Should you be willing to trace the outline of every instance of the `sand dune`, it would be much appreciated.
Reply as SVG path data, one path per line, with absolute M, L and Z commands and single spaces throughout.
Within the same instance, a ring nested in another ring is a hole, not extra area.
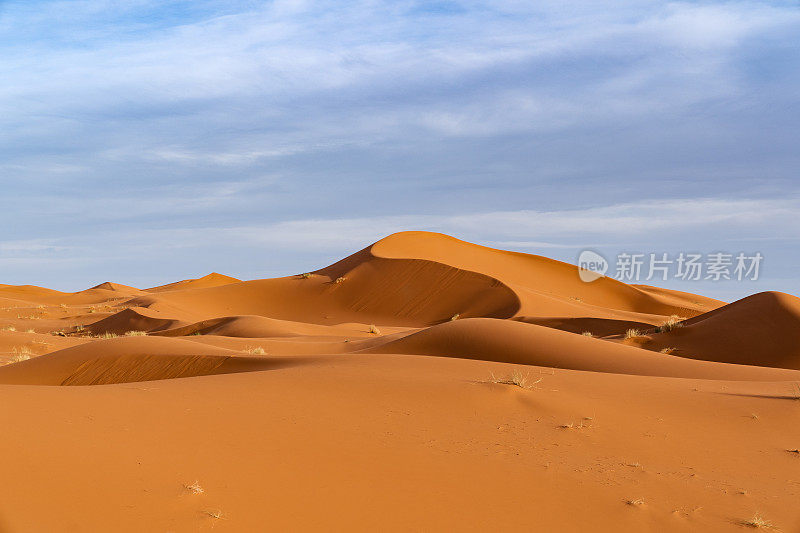
M 369 336 L 368 327 L 361 326 L 360 328 L 343 326 L 337 327 L 274 319 L 256 315 L 243 315 L 217 318 L 160 331 L 159 334 L 165 336 L 183 336 L 196 334 L 251 338 L 300 337 L 330 337 L 353 336 Z
M 176 290 L 182 290 L 196 288 L 214 287 L 239 282 L 239 279 L 214 272 L 200 278 L 194 279 L 184 280 L 168 284 L 147 289 L 144 291 L 151 292 L 162 292 Z
M 278 365 L 273 361 L 258 357 L 247 357 L 234 351 L 210 346 L 202 346 L 185 340 L 154 337 L 130 337 L 105 340 L 84 344 L 0 368 L 0 384 L 60 385 L 96 385 L 161 380 L 206 375 L 269 369 Z
M 543 257 L 487 248 L 436 233 L 406 232 L 389 236 L 325 268 L 289 277 L 243 281 L 216 273 L 142 290 L 109 281 L 72 294 L 31 286 L 0 285 L 0 455 L 5 483 L 0 484 L 0 531 L 410 531 L 736 531 L 755 516 L 764 517 L 780 531 L 800 531 L 798 449 L 800 445 L 800 298 L 778 292 L 760 293 L 732 303 L 657 287 L 628 285 L 606 277 L 584 284 L 574 266 Z M 681 320 L 683 325 L 656 334 L 656 326 Z
M 755 366 L 751 367 L 709 363 L 658 353 L 647 352 L 640 349 L 539 326 L 512 321 L 489 319 L 467 319 L 438 325 L 368 350 L 378 353 L 400 353 L 445 356 L 567 369 L 654 376 L 735 380 L 776 381 L 800 380 L 800 372 L 776 370 Z
M 174 319 L 166 318 L 162 314 L 155 310 L 137 307 L 138 308 L 128 308 L 91 324 L 86 328 L 91 332 L 95 334 L 111 333 L 121 335 L 132 331 L 153 332 L 161 331 L 178 327 L 186 324 L 182 321 Z
M 278 319 L 331 325 L 346 322 L 377 323 L 400 326 L 424 326 L 450 319 L 453 315 L 505 317 L 513 316 L 519 307 L 519 300 L 513 291 L 489 276 L 427 261 L 414 260 L 384 260 L 363 253 L 355 255 L 364 261 L 352 261 L 352 268 L 331 267 L 305 278 L 299 276 L 242 282 L 223 286 L 161 293 L 156 296 L 160 301 L 207 319 L 232 315 L 260 315 Z M 138 299 L 131 304 L 139 305 Z
M 800 298 L 777 292 L 765 292 L 756 294 L 685 321 L 684 326 L 669 332 L 647 334 L 651 341 L 644 346 L 653 349 L 675 348 L 675 353 L 690 358 L 741 364 L 795 369 L 800 370 Z

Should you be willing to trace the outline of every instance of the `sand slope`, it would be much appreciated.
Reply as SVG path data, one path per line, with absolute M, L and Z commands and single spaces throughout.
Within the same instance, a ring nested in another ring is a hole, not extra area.
M 266 358 L 246 357 L 233 351 L 210 346 L 203 346 L 185 340 L 154 337 L 132 337 L 102 340 L 61 350 L 44 357 L 38 357 L 0 368 L 0 383 L 8 384 L 61 385 L 95 385 L 160 380 L 194 376 L 267 369 L 275 365 Z
M 667 346 L 676 348 L 676 353 L 684 357 L 741 364 L 800 369 L 800 298 L 780 292 L 763 292 L 745 298 L 712 311 L 685 321 L 685 326 L 666 333 L 648 335 L 653 341 L 647 344 L 647 348 L 662 349 Z
M 750 367 L 712 363 L 645 351 L 637 348 L 573 334 L 540 326 L 505 320 L 483 319 L 467 319 L 435 326 L 402 338 L 368 349 L 373 352 L 419 354 L 456 357 L 579 370 L 655 376 L 738 380 L 779 381 L 800 380 L 800 372 L 776 370 L 756 366 Z
M 72 294 L 31 286 L 0 285 L 0 488 L 0 532 L 147 531 L 415 531 L 702 532 L 747 531 L 746 521 L 762 517 L 777 531 L 800 532 L 800 298 L 776 292 L 760 293 L 730 304 L 692 294 L 605 279 L 581 283 L 576 267 L 543 257 L 486 248 L 436 233 L 406 232 L 392 235 L 329 266 L 304 275 L 245 281 L 217 274 L 142 290 L 110 281 Z M 685 326 L 657 334 L 655 330 L 676 314 Z M 643 333 L 627 339 L 622 334 L 633 327 Z

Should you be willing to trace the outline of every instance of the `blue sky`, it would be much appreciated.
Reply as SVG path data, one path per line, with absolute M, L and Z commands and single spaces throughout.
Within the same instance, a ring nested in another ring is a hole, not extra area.
M 749 283 L 661 283 L 730 300 L 761 290 L 775 289 L 800 294 L 800 177 L 800 12 L 796 2 L 531 2 L 511 0 L 450 2 L 160 1 L 0 1 L 0 224 L 0 283 L 31 283 L 73 291 L 107 280 L 147 287 L 216 270 L 245 279 L 282 275 L 319 268 L 387 234 L 404 229 L 431 229 L 481 243 L 573 261 L 588 246 L 610 256 L 620 252 L 759 251 L 765 256 L 761 280 Z

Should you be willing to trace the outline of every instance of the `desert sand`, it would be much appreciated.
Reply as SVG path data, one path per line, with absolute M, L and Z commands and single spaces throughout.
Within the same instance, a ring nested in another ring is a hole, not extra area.
M 732 303 L 655 287 L 628 285 L 609 278 L 582 283 L 575 266 L 539 256 L 490 249 L 436 233 L 404 232 L 390 236 L 326 268 L 282 278 L 245 281 L 219 274 L 144 289 L 108 282 L 71 294 L 33 286 L 0 285 L 0 472 L 0 532 L 111 531 L 538 531 L 547 532 L 800 530 L 800 297 L 774 292 L 759 293 Z

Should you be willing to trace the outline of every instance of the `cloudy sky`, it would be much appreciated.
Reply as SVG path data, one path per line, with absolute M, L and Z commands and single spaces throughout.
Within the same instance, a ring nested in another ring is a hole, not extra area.
M 143 287 L 217 271 L 243 278 L 283 275 L 319 268 L 390 233 L 408 228 L 441 231 L 472 241 L 572 261 L 587 246 L 611 258 L 620 252 L 761 252 L 765 257 L 759 282 L 659 283 L 730 300 L 761 290 L 773 289 L 800 294 L 800 37 L 798 2 L 524 1 L 338 1 L 0 0 L 0 224 L 0 283 L 30 283 L 73 291 L 108 280 Z

